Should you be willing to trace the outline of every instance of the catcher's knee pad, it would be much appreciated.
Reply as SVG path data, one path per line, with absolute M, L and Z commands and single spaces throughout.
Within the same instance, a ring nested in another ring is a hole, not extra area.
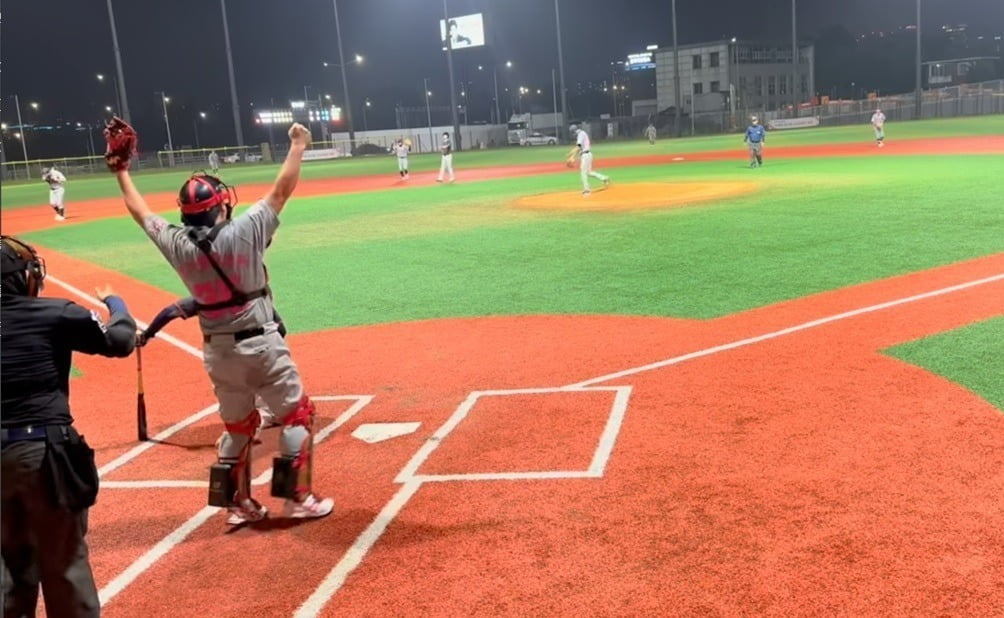
M 283 428 L 280 438 L 282 455 L 273 460 L 273 472 L 271 490 L 273 496 L 302 501 L 311 491 L 313 427 L 315 408 L 308 396 L 304 395 L 293 410 L 282 419 Z
M 251 455 L 254 434 L 261 421 L 259 411 L 255 410 L 240 422 L 225 424 L 226 432 L 218 443 L 218 462 L 211 467 L 210 474 L 208 503 L 212 506 L 227 507 L 238 503 L 240 499 L 250 497 L 251 489 Z

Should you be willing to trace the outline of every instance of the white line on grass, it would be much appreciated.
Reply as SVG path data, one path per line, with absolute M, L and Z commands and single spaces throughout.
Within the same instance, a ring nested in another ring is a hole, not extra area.
M 559 478 L 539 473 L 501 473 L 416 476 L 418 467 L 456 427 L 470 411 L 479 397 L 486 394 L 517 394 L 547 391 L 572 391 L 589 388 L 594 384 L 659 368 L 761 342 L 852 317 L 1003 280 L 1003 273 L 973 281 L 833 315 L 769 333 L 710 348 L 554 389 L 523 389 L 508 391 L 477 391 L 470 393 L 441 427 L 425 443 L 405 465 L 395 479 L 402 487 L 356 540 L 315 591 L 294 614 L 294 618 L 313 618 L 318 615 L 376 543 L 387 527 L 426 481 L 435 482 L 455 481 Z M 610 434 L 611 418 L 600 444 L 612 450 L 617 433 Z M 594 470 L 599 460 L 595 459 L 589 472 L 569 474 L 566 478 L 595 477 Z

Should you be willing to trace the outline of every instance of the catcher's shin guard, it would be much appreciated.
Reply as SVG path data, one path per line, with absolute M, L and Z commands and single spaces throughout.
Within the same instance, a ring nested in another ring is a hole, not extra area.
M 286 415 L 282 420 L 283 427 L 280 439 L 282 455 L 274 459 L 271 492 L 272 496 L 298 501 L 305 499 L 311 492 L 313 425 L 315 414 L 315 408 L 308 396 L 304 395 L 295 409 Z
M 209 495 L 208 504 L 212 506 L 228 507 L 236 505 L 251 496 L 251 456 L 254 434 L 261 421 L 258 411 L 254 410 L 250 415 L 240 422 L 225 425 L 226 431 L 218 443 L 218 463 L 212 466 L 210 470 Z

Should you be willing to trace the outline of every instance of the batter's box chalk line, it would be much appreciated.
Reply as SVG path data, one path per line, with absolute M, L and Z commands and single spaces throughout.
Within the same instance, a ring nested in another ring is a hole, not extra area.
M 374 395 L 323 395 L 310 397 L 314 402 L 354 401 L 352 405 L 332 422 L 327 425 L 314 436 L 314 445 L 319 444 L 348 422 L 374 399 Z M 123 489 L 208 488 L 208 481 L 186 480 L 146 480 L 112 481 L 101 480 L 101 489 Z M 132 450 L 142 449 L 121 463 L 115 463 L 133 451 L 130 451 L 102 467 L 99 473 L 103 475 L 119 467 L 168 437 L 194 423 L 187 423 L 180 426 L 174 426 Z M 252 481 L 252 485 L 258 486 L 270 483 L 272 476 L 271 466 Z M 216 411 L 218 406 L 214 404 L 195 415 L 199 420 Z
M 526 389 L 472 391 L 458 407 L 447 421 L 425 442 L 395 479 L 396 483 L 404 484 L 410 481 L 431 482 L 507 480 L 525 480 L 602 478 L 624 419 L 632 389 L 631 385 L 606 387 L 565 387 Z M 613 392 L 614 396 L 607 421 L 598 441 L 589 467 L 585 470 L 557 470 L 487 473 L 467 473 L 432 475 L 418 474 L 419 468 L 472 411 L 480 399 L 492 397 L 520 396 L 524 395 L 586 393 L 591 392 Z

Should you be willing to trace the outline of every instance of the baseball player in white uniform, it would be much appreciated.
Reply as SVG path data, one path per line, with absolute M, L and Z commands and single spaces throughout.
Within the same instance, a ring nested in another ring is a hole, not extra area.
M 886 117 L 880 109 L 876 109 L 871 118 L 871 123 L 873 127 L 877 144 L 880 148 L 884 146 L 884 124 Z
M 656 143 L 657 131 L 654 125 L 649 124 L 645 132 L 647 138 L 652 146 Z
M 582 196 L 588 196 L 591 192 L 589 177 L 600 179 L 605 187 L 611 182 L 609 177 L 593 170 L 593 156 L 591 152 L 591 141 L 589 135 L 578 126 L 573 124 L 569 127 L 576 139 L 576 146 L 572 153 L 579 159 L 580 167 L 580 172 L 583 189 Z
M 408 180 L 409 176 L 408 165 L 408 155 L 411 148 L 410 143 L 406 143 L 405 140 L 399 139 L 394 145 L 393 149 L 398 161 L 400 179 Z
M 455 179 L 452 161 L 453 156 L 452 151 L 452 143 L 448 132 L 444 132 L 442 136 L 441 148 L 442 158 L 441 166 L 437 182 L 442 183 L 447 175 L 450 183 L 454 183 Z
M 208 156 L 208 161 L 213 174 L 218 174 L 219 169 L 220 165 L 220 159 L 218 154 L 214 149 Z
M 64 198 L 66 177 L 54 167 L 44 170 L 42 179 L 50 186 L 49 203 L 56 213 L 54 218 L 58 221 L 65 221 L 65 209 Z
M 218 444 L 218 462 L 210 470 L 209 504 L 229 509 L 228 525 L 264 520 L 268 510 L 251 496 L 251 447 L 262 420 L 255 404 L 259 396 L 282 425 L 279 441 L 281 456 L 273 460 L 271 495 L 285 499 L 283 514 L 290 518 L 318 518 L 332 513 L 333 499 L 320 497 L 312 491 L 312 454 L 315 407 L 305 390 L 287 344 L 280 333 L 264 263 L 264 252 L 279 225 L 279 216 L 299 180 L 303 154 L 311 139 L 308 129 L 297 123 L 289 129 L 290 151 L 269 193 L 237 217 L 230 218 L 236 201 L 232 189 L 213 176 L 198 173 L 187 180 L 178 195 L 183 226 L 174 225 L 152 212 L 133 184 L 127 168 L 115 171 L 128 210 L 176 271 L 194 299 L 204 342 L 204 365 L 213 384 L 225 430 Z

